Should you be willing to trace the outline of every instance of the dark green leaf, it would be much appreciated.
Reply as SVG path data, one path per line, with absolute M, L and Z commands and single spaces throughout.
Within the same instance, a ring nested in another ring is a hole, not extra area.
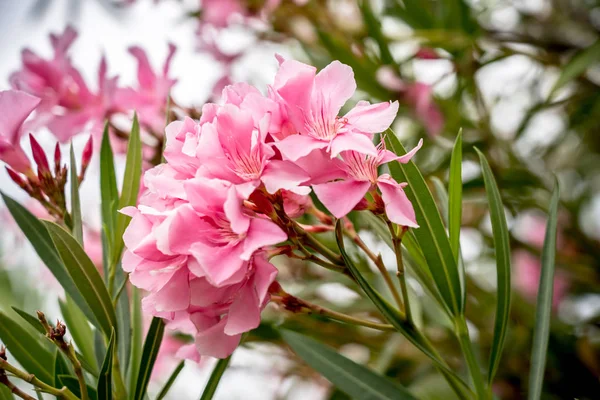
M 50 385 L 54 384 L 54 352 L 58 350 L 50 351 L 50 348 L 43 345 L 45 339 L 40 335 L 34 336 L 18 322 L 13 320 L 5 314 L 0 311 L 0 339 L 8 349 L 17 362 L 22 365 L 27 372 L 33 374 L 44 382 Z
M 79 382 L 76 377 L 70 375 L 62 374 L 58 376 L 63 386 L 66 386 L 73 394 L 79 398 L 81 397 Z M 98 400 L 97 390 L 86 384 L 87 388 L 88 396 L 91 400 Z
M 174 370 L 165 384 L 159 393 L 156 399 L 157 400 L 162 400 L 167 394 L 170 389 L 177 378 L 179 374 L 185 365 L 185 361 L 181 361 Z
M 45 221 L 45 225 L 63 262 L 82 296 L 89 306 L 99 322 L 99 328 L 109 337 L 114 327 L 116 330 L 116 318 L 110 297 L 102 279 L 97 269 L 84 250 L 71 234 L 58 225 L 49 221 Z
M 462 129 L 458 134 L 453 149 L 450 164 L 448 191 L 449 196 L 448 207 L 448 227 L 450 244 L 457 263 L 459 258 L 460 232 L 462 216 Z
M 590 67 L 596 63 L 600 62 L 600 40 L 597 40 L 594 44 L 580 51 L 563 67 L 560 75 L 552 89 L 549 97 L 552 98 L 556 91 L 572 80 L 580 76 Z
M 110 339 L 102 365 L 98 379 L 97 386 L 97 394 L 99 400 L 112 400 L 112 366 L 113 360 L 114 348 L 116 337 L 114 330 L 111 333 Z
M 79 181 L 77 171 L 77 166 L 74 153 L 73 145 L 71 142 L 70 151 L 70 160 L 69 175 L 71 191 L 71 210 L 72 232 L 75 239 L 83 246 L 83 233 L 81 209 L 79 194 Z
M 511 262 L 509 234 L 503 205 L 499 190 L 492 172 L 488 163 L 484 155 L 480 151 L 476 150 L 480 158 L 480 162 L 486 190 L 492 225 L 494 244 L 496 256 L 497 278 L 497 300 L 496 315 L 488 375 L 488 383 L 492 382 L 498 366 L 505 341 L 509 318 L 511 297 Z
M 54 386 L 59 388 L 63 385 L 60 381 L 60 375 L 69 375 L 70 373 L 69 367 L 60 351 L 55 352 L 54 375 Z
M 132 287 L 132 298 L 131 305 L 132 309 L 131 316 L 131 352 L 128 371 L 127 369 L 129 380 L 129 393 L 135 393 L 136 384 L 140 366 L 143 341 L 143 327 L 140 292 L 136 287 Z
M 91 322 L 97 326 L 98 323 L 93 313 L 80 293 L 64 265 L 44 224 L 20 204 L 5 194 L 0 192 L 8 209 L 15 220 L 36 251 L 39 257 L 49 269 L 68 295 L 72 297 L 77 305 Z
M 118 338 L 117 342 L 118 356 L 121 363 L 121 367 L 124 372 L 127 371 L 129 365 L 131 349 L 131 336 L 132 332 L 131 327 L 131 321 L 129 297 L 127 292 L 127 288 L 124 288 L 121 293 L 116 306 L 116 314 L 119 330 Z M 116 269 L 118 288 L 127 278 L 119 264 Z
M 8 387 L 4 385 L 0 385 L 0 400 L 14 400 L 14 398 L 11 392 L 8 388 Z
M 281 334 L 286 343 L 310 366 L 351 397 L 358 399 L 373 399 L 388 400 L 415 399 L 408 390 L 385 377 L 379 375 L 367 368 L 358 364 L 339 354 L 336 350 L 303 335 L 285 329 Z
M 113 245 L 113 233 L 115 230 L 117 215 L 117 208 L 119 195 L 118 190 L 114 162 L 113 152 L 110 143 L 108 122 L 106 122 L 103 135 L 100 152 L 100 178 L 102 223 L 104 232 L 104 238 L 107 243 L 107 247 L 106 252 L 109 254 L 107 260 L 111 259 L 111 253 Z M 108 265 L 104 266 L 108 271 Z
M 121 195 L 118 204 L 118 210 L 128 206 L 135 206 L 136 204 L 140 185 L 140 181 L 142 169 L 142 146 L 140 136 L 140 130 L 137 115 L 134 115 L 133 123 L 130 135 L 126 159 L 126 165 Z M 124 246 L 122 238 L 124 232 L 129 222 L 130 217 L 118 212 L 116 219 L 116 226 L 113 237 L 113 251 L 112 264 L 116 265 L 120 259 Z
M 381 19 L 374 15 L 370 2 L 368 1 L 361 1 L 359 4 L 363 17 L 363 19 L 370 35 L 377 43 L 379 47 L 381 60 L 384 64 L 394 64 L 394 59 L 389 49 L 388 43 L 382 31 L 381 23 Z
M 206 386 L 203 391 L 200 400 L 210 400 L 213 398 L 222 376 L 226 369 L 230 361 L 231 356 L 227 357 L 228 358 L 218 360 Z
M 87 320 L 80 310 L 76 306 L 73 300 L 67 295 L 64 302 L 59 299 L 59 304 L 63 318 L 67 327 L 67 331 L 71 336 L 74 342 L 81 353 L 86 363 L 93 366 L 97 370 L 96 360 L 94 355 L 93 332 Z
M 46 333 L 45 329 L 43 327 L 38 318 L 31 315 L 26 312 L 15 307 L 11 307 L 14 311 L 30 325 L 37 331 L 43 335 L 47 334 Z
M 146 394 L 147 387 L 162 340 L 164 332 L 164 321 L 160 318 L 154 317 L 151 324 L 145 339 L 140 366 L 136 386 L 135 394 L 133 398 L 135 400 L 142 400 Z
M 549 213 L 541 259 L 541 275 L 537 299 L 535 324 L 531 360 L 531 368 L 529 376 L 529 389 L 528 400 L 538 400 L 541 396 L 543 384 L 550 327 L 552 308 L 555 264 L 557 226 L 557 217 L 559 198 L 559 186 L 557 181 L 555 187 L 550 204 Z
M 462 310 L 461 288 L 459 272 L 442 219 L 429 189 L 423 177 L 412 160 L 405 164 L 394 162 L 388 164 L 392 176 L 399 182 L 408 182 L 405 191 L 415 210 L 416 217 L 420 227 L 413 230 L 416 238 L 428 263 L 433 279 L 441 295 L 450 311 L 455 315 L 461 314 Z M 407 153 L 396 137 L 394 133 L 390 130 L 386 137 L 387 147 L 399 156 Z

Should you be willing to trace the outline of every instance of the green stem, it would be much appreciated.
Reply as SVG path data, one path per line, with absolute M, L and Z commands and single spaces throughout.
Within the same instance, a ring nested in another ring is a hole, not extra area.
M 459 342 L 470 372 L 477 395 L 478 399 L 484 400 L 489 398 L 489 394 L 486 389 L 482 372 L 474 353 L 467 326 L 464 316 L 460 316 L 455 322 L 455 327 Z
M 402 240 L 402 236 L 397 234 L 394 226 L 389 220 L 386 221 L 391 234 L 392 238 L 397 265 L 397 276 L 400 284 L 402 295 L 404 302 L 405 311 L 407 320 L 410 324 L 413 324 L 413 320 L 412 315 L 408 294 L 408 290 L 406 281 L 402 250 L 401 244 Z
M 114 346 L 113 363 L 112 362 L 113 374 L 113 378 L 115 385 L 116 396 L 115 396 L 117 400 L 127 400 L 127 393 L 120 369 L 120 365 L 118 356 L 117 351 L 117 346 Z
M 0 358 L 0 370 L 4 370 L 11 373 L 18 378 L 23 380 L 31 384 L 36 387 L 43 392 L 50 394 L 54 396 L 59 399 L 68 400 L 80 400 L 66 387 L 58 389 L 47 384 L 41 381 L 32 374 L 29 374 L 16 368 L 6 361 Z
M 311 235 L 305 231 L 296 223 L 294 223 L 294 227 L 296 231 L 300 237 L 306 245 L 325 257 L 334 264 L 344 266 L 344 262 L 341 256 L 337 254 L 325 246 L 319 241 Z

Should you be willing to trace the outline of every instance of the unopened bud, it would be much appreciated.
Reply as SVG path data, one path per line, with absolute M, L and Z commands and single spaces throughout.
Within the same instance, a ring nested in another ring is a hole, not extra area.
M 82 154 L 81 163 L 81 172 L 79 178 L 80 181 L 82 181 L 85 175 L 85 172 L 91 160 L 93 152 L 93 138 L 94 137 L 90 136 L 86 144 Z
M 309 225 L 299 224 L 306 232 L 313 233 L 322 233 L 332 231 L 335 229 L 332 225 Z
M 23 189 L 27 191 L 28 185 L 26 181 L 22 176 L 12 169 L 7 166 L 6 165 L 6 169 L 10 178 L 18 185 Z
M 66 333 L 66 327 L 61 321 L 57 320 L 56 326 L 52 329 L 52 333 L 53 339 L 62 340 L 63 340 L 64 336 Z
M 58 177 L 60 171 L 61 165 L 60 167 L 62 155 L 61 154 L 60 146 L 59 142 L 57 142 L 55 147 L 54 158 L 54 175 Z
M 7 359 L 6 352 L 6 348 L 3 344 L 1 347 L 0 345 L 0 358 L 6 361 Z
M 44 175 L 50 175 L 50 171 L 49 164 L 48 160 L 44 151 L 32 134 L 29 134 L 30 141 L 33 157 L 37 165 L 38 169 L 38 173 Z
M 435 50 L 431 48 L 424 47 L 419 49 L 415 55 L 415 59 L 416 58 L 424 60 L 433 60 L 438 59 L 440 58 L 436 51 Z

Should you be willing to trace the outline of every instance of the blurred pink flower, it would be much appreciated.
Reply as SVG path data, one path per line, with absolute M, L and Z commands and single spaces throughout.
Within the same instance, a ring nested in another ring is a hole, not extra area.
M 536 302 L 537 295 L 541 273 L 541 263 L 539 259 L 530 253 L 524 250 L 518 250 L 513 254 L 514 272 L 515 272 L 514 281 L 515 288 L 530 302 Z M 553 307 L 556 309 L 567 294 L 568 293 L 569 283 L 567 277 L 561 271 L 557 270 L 554 278 Z
M 416 116 L 425 127 L 430 136 L 437 136 L 442 132 L 444 124 L 444 117 L 433 99 L 433 89 L 430 85 L 418 82 L 406 86 L 405 96 L 408 103 L 412 105 Z
M 40 103 L 40 99 L 21 91 L 11 90 L 6 91 L 0 91 L 0 159 L 6 163 L 13 169 L 18 172 L 28 175 L 32 175 L 30 162 L 19 144 L 23 124 L 28 117 Z

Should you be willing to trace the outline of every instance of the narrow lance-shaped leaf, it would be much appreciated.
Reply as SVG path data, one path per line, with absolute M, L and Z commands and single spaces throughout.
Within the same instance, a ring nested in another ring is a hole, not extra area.
M 284 330 L 281 334 L 286 343 L 293 349 L 295 353 L 314 369 L 351 397 L 358 399 L 389 400 L 416 399 L 412 394 L 405 388 L 387 378 L 377 374 L 364 366 L 360 365 L 341 355 L 335 350 L 310 338 L 292 331 Z
M 84 250 L 71 234 L 58 225 L 49 221 L 45 221 L 45 225 L 63 262 L 81 294 L 93 312 L 99 324 L 99 327 L 108 338 L 114 327 L 116 330 L 116 318 L 110 297 L 102 279 L 97 269 Z
M 116 337 L 114 330 L 111 333 L 109 344 L 108 344 L 105 357 L 103 362 L 98 379 L 97 386 L 97 390 L 98 400 L 112 400 L 112 366 L 113 360 L 114 348 Z
M 146 393 L 147 387 L 162 340 L 164 332 L 164 321 L 160 318 L 154 317 L 147 334 L 144 344 L 140 366 L 138 377 L 136 383 L 136 388 L 133 400 L 143 400 Z
M 466 385 L 448 366 L 435 352 L 416 328 L 411 324 L 405 321 L 403 316 L 382 297 L 370 284 L 364 277 L 346 252 L 343 240 L 342 223 L 338 220 L 336 227 L 336 236 L 338 247 L 346 265 L 355 279 L 357 283 L 390 324 L 406 337 L 411 343 L 431 359 L 445 376 L 449 378 L 458 390 L 469 390 Z
M 563 67 L 560 75 L 552 89 L 549 96 L 551 99 L 559 89 L 572 80 L 582 75 L 588 68 L 596 63 L 600 62 L 600 40 L 597 40 L 594 44 L 580 51 Z
M 161 390 L 156 398 L 156 400 L 162 400 L 167 394 L 180 373 L 184 367 L 185 365 L 185 361 L 181 361 L 169 377 L 169 378 Z
M 59 375 L 58 378 L 60 379 L 61 385 L 59 386 L 66 386 L 73 394 L 79 398 L 81 397 L 79 382 L 77 378 L 73 376 L 69 375 Z M 98 400 L 97 390 L 86 384 L 87 388 L 88 397 L 92 400 Z
M 55 352 L 54 375 L 54 386 L 59 387 L 63 386 L 60 380 L 60 375 L 69 375 L 71 372 L 64 358 L 62 353 L 58 351 Z
M 85 315 L 94 325 L 99 326 L 96 317 L 79 291 L 57 252 L 53 242 L 44 224 L 24 207 L 13 199 L 1 192 L 0 193 L 9 211 L 17 223 L 36 251 L 38 255 L 64 289 L 67 294 L 71 296 L 77 305 Z
M 16 307 L 11 307 L 19 316 L 37 331 L 43 335 L 47 334 L 46 333 L 44 328 L 41 324 L 39 320 L 39 319 L 28 313 Z
M 0 311 L 0 339 L 8 349 L 17 362 L 22 365 L 27 372 L 33 374 L 38 378 L 47 384 L 52 385 L 54 381 L 54 352 L 50 351 L 48 347 L 43 346 L 43 337 L 40 335 L 34 336 L 27 330 L 22 327 L 20 322 L 16 322 L 5 314 Z
M 100 152 L 100 181 L 101 205 L 102 223 L 104 231 L 104 239 L 108 242 L 107 245 L 108 252 L 112 251 L 113 243 L 113 233 L 115 230 L 117 215 L 117 208 L 119 195 L 118 192 L 113 153 L 110 143 L 108 122 L 106 122 L 104 129 Z
M 59 306 L 67 327 L 67 332 L 70 334 L 81 353 L 85 362 L 97 368 L 94 352 L 93 335 L 92 329 L 88 323 L 86 318 L 76 306 L 70 296 L 66 296 L 65 302 L 59 300 Z
M 129 381 L 129 393 L 135 393 L 141 358 L 143 342 L 143 326 L 141 305 L 140 294 L 140 290 L 132 285 L 132 298 L 131 305 L 132 309 L 131 316 L 131 345 L 129 365 L 127 372 Z
M 462 313 L 461 285 L 458 268 L 441 217 L 431 193 L 420 172 L 412 160 L 405 164 L 395 162 L 389 163 L 390 173 L 397 181 L 409 183 L 405 191 L 414 208 L 419 228 L 414 230 L 415 236 L 427 260 L 433 278 L 439 291 L 447 306 L 455 316 Z M 390 129 L 385 140 L 390 150 L 399 155 L 406 154 L 406 151 Z
M 132 206 L 136 205 L 140 185 L 140 181 L 142 170 L 142 146 L 140 136 L 140 130 L 137 115 L 134 115 L 133 123 L 130 135 L 126 159 L 126 165 L 121 195 L 118 204 L 118 210 L 128 206 Z M 122 237 L 130 218 L 124 214 L 118 213 L 113 238 L 113 254 L 112 261 L 113 265 L 117 265 L 124 247 Z
M 492 382 L 498 366 L 505 341 L 510 312 L 511 292 L 510 246 L 508 229 L 503 205 L 499 190 L 489 165 L 484 155 L 477 150 L 480 160 L 488 201 L 492 226 L 494 244 L 496 257 L 497 279 L 497 300 L 496 315 L 488 375 L 488 383 Z
M 456 262 L 458 263 L 459 256 L 460 232 L 462 216 L 462 130 L 460 130 L 457 136 L 452 152 L 450 164 L 448 191 L 448 227 L 450 244 L 455 257 Z
M 212 372 L 208 382 L 201 395 L 200 400 L 211 400 L 215 393 L 221 379 L 230 361 L 231 355 L 224 359 L 219 359 Z
M 73 145 L 71 142 L 70 151 L 70 160 L 69 175 L 71 191 L 71 209 L 72 231 L 74 237 L 83 247 L 83 232 L 79 190 L 79 181 L 77 171 L 77 166 L 74 153 Z
M 558 207 L 559 199 L 559 186 L 557 181 L 555 187 L 550 204 L 549 213 L 541 259 L 541 275 L 537 298 L 535 323 L 531 361 L 531 368 L 529 376 L 529 389 L 528 400 L 538 400 L 541 396 L 543 384 L 547 350 L 550 331 L 550 324 L 552 309 L 555 263 Z

